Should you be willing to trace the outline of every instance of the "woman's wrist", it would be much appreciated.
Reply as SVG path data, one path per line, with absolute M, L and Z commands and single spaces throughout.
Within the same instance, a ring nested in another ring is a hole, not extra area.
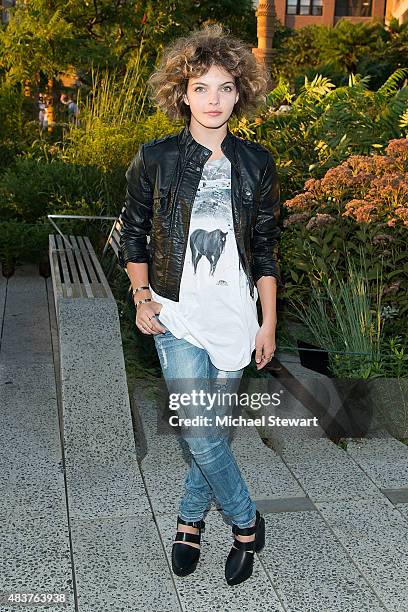
M 145 298 L 143 299 L 135 300 L 135 306 L 137 311 L 142 305 L 143 305 L 147 303 L 148 304 L 152 302 L 152 299 L 150 298 Z
M 276 329 L 277 321 L 276 316 L 264 316 L 262 320 L 262 325 L 264 328 L 268 328 L 274 331 Z
M 149 291 L 150 293 L 150 289 L 149 285 L 145 284 L 142 284 L 138 286 L 132 288 L 132 294 L 135 295 L 145 291 Z
M 135 305 L 138 301 L 149 298 L 152 298 L 151 292 L 149 287 L 145 288 L 144 286 L 140 287 L 137 287 L 132 289 L 133 298 L 135 303 Z

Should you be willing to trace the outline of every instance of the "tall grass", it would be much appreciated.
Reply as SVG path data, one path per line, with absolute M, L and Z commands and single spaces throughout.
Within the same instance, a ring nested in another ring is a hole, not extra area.
M 144 113 L 148 90 L 138 62 L 128 69 L 122 79 L 116 70 L 102 72 L 91 69 L 92 84 L 91 89 L 81 109 L 81 127 L 87 133 L 92 132 L 96 124 L 102 124 L 119 129 L 130 123 L 137 124 L 140 120 Z
M 146 83 L 145 62 L 140 49 L 132 65 L 127 68 L 125 74 L 120 74 L 118 70 L 110 70 L 91 69 L 92 84 L 89 91 L 83 100 L 78 95 L 79 117 L 79 126 L 70 125 L 64 139 L 61 157 L 64 162 L 81 166 L 92 166 L 100 170 L 104 196 L 109 211 L 117 210 L 122 197 L 124 171 L 130 162 L 139 145 L 144 139 L 144 126 L 146 117 L 147 87 Z
M 316 344 L 329 352 L 330 369 L 334 375 L 355 378 L 371 378 L 378 371 L 381 358 L 381 348 L 383 337 L 383 320 L 381 316 L 382 278 L 381 269 L 374 282 L 368 279 L 364 251 L 360 247 L 360 259 L 358 268 L 349 258 L 346 278 L 341 278 L 334 266 L 329 266 L 329 274 L 321 275 L 320 284 L 311 287 L 310 300 L 306 305 L 295 299 L 288 300 L 297 317 L 310 331 Z

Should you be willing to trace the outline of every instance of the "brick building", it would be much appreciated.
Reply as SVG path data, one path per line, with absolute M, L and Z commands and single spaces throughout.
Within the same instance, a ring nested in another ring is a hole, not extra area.
M 400 24 L 408 20 L 408 0 L 275 0 L 274 4 L 276 16 L 282 24 L 292 28 L 299 28 L 314 23 L 318 24 L 333 25 L 341 18 L 347 19 L 354 23 L 369 21 L 376 19 L 387 23 L 392 16 L 396 17 Z M 0 0 L 0 6 L 5 8 L 15 5 L 15 0 Z M 7 23 L 7 11 L 1 10 L 2 23 Z M 260 0 L 254 0 L 254 7 L 258 6 Z M 270 0 L 265 1 L 260 4 L 271 4 Z
M 260 4 L 264 6 L 273 4 L 277 19 L 286 26 L 297 29 L 311 24 L 334 25 L 341 19 L 346 19 L 354 23 L 376 20 L 388 23 L 393 15 L 402 23 L 408 20 L 408 0 L 275 0 L 259 1 L 255 0 L 254 4 L 255 8 Z

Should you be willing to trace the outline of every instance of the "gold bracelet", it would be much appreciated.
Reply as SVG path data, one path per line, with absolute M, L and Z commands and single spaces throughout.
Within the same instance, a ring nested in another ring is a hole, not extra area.
M 132 289 L 132 291 L 133 297 L 136 293 L 137 292 L 143 290 L 150 290 L 150 287 L 148 286 L 141 286 L 134 289 Z
M 139 304 L 148 303 L 146 302 L 151 302 L 152 300 L 151 298 L 148 298 L 140 300 L 136 302 L 135 303 L 136 308 Z

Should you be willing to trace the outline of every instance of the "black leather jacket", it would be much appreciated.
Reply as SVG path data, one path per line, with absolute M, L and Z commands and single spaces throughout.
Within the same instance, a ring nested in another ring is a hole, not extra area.
M 125 269 L 128 262 L 148 263 L 149 282 L 156 293 L 174 301 L 179 301 L 179 290 L 187 244 L 191 211 L 203 168 L 212 151 L 195 141 L 187 124 L 178 134 L 152 140 L 140 146 L 126 173 L 127 183 L 126 201 L 120 216 L 122 224 L 119 255 L 120 265 Z M 277 224 L 280 212 L 280 187 L 274 159 L 265 147 L 234 136 L 228 129 L 220 148 L 231 163 L 231 197 L 235 236 L 240 260 L 248 278 L 251 295 L 254 296 L 254 285 L 261 276 L 275 276 L 279 287 L 283 286 L 278 259 L 278 244 L 281 231 Z

